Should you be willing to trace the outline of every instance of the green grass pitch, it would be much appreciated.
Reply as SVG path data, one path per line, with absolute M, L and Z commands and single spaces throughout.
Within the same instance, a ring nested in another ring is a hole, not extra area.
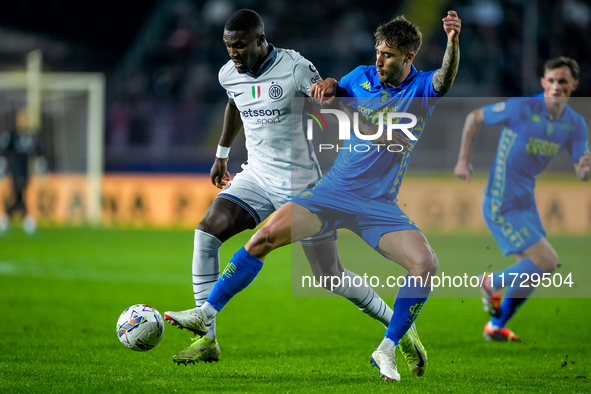
M 53 392 L 254 392 L 303 392 L 307 393 L 352 392 L 468 392 L 493 393 L 522 392 L 567 393 L 591 391 L 591 335 L 588 299 L 561 299 L 541 298 L 528 301 L 509 325 L 522 339 L 522 343 L 490 343 L 483 340 L 481 331 L 487 319 L 478 298 L 432 298 L 426 303 L 416 324 L 429 355 L 428 373 L 422 378 L 411 376 L 401 356 L 398 361 L 402 381 L 395 383 L 378 380 L 378 371 L 369 365 L 369 356 L 381 340 L 385 329 L 342 299 L 291 298 L 289 248 L 274 252 L 253 284 L 230 303 L 218 317 L 218 334 L 222 351 L 220 363 L 176 367 L 171 355 L 188 345 L 190 335 L 167 324 L 163 340 L 157 348 L 143 354 L 126 349 L 116 338 L 115 324 L 120 313 L 131 304 L 148 303 L 162 312 L 193 307 L 191 280 L 192 231 L 118 230 L 76 228 L 41 229 L 31 238 L 14 228 L 0 238 L 0 392 L 42 393 Z M 476 271 L 496 260 L 502 267 L 512 261 L 503 259 L 490 235 L 436 236 L 426 232 L 444 270 L 449 265 L 476 267 Z M 590 263 L 591 242 L 585 237 L 550 237 L 564 265 L 573 260 Z M 222 266 L 252 233 L 246 233 L 226 242 L 221 251 Z M 349 233 L 340 235 L 340 250 L 345 267 L 356 251 L 347 249 Z M 488 256 L 483 245 L 491 245 Z

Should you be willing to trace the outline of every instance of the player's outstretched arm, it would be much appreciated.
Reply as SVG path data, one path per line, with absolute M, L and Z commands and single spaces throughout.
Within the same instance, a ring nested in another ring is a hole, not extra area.
M 328 78 L 321 81 L 316 82 L 312 87 L 310 91 L 311 97 L 315 99 L 320 105 L 324 105 L 329 104 L 333 101 L 336 96 L 338 82 L 333 78 Z
M 457 11 L 448 11 L 446 18 L 442 18 L 444 31 L 446 32 L 448 39 L 446 50 L 441 68 L 435 72 L 432 79 L 434 90 L 439 93 L 445 93 L 450 90 L 458 70 L 460 57 L 459 42 L 459 36 L 461 29 L 461 21 L 457 15 Z
M 471 182 L 472 167 L 470 163 L 471 149 L 474 139 L 479 129 L 484 122 L 483 108 L 480 108 L 473 111 L 467 116 L 462 133 L 459 157 L 456 165 L 454 169 L 454 174 L 461 179 L 467 182 Z
M 591 153 L 587 150 L 584 155 L 579 160 L 579 162 L 574 164 L 575 172 L 578 177 L 583 181 L 588 181 L 591 177 Z
M 242 127 L 242 121 L 238 110 L 235 104 L 232 100 L 229 100 L 226 107 L 225 111 L 221 137 L 219 141 L 218 152 L 216 152 L 216 158 L 210 172 L 211 179 L 213 184 L 220 189 L 225 187 L 230 178 L 230 174 L 227 170 L 227 165 L 229 150 L 236 136 Z

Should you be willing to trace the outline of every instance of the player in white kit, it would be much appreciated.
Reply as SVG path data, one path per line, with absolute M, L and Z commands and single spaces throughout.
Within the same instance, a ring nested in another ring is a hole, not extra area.
M 193 261 L 192 265 L 194 296 L 197 308 L 204 303 L 220 274 L 218 251 L 224 241 L 247 229 L 253 229 L 292 197 L 297 195 L 316 182 L 322 175 L 311 143 L 306 139 L 301 120 L 302 108 L 292 109 L 291 98 L 309 96 L 312 85 L 322 79 L 313 64 L 295 51 L 277 48 L 266 41 L 263 22 L 259 15 L 252 10 L 242 9 L 233 14 L 225 24 L 223 39 L 231 59 L 219 71 L 219 81 L 229 97 L 215 161 L 211 171 L 213 185 L 225 189 L 219 193 L 195 231 Z M 325 235 L 304 240 L 302 244 L 314 275 L 349 276 L 352 283 L 365 283 L 362 287 L 348 287 L 346 282 L 331 291 L 348 299 L 361 310 L 387 327 L 393 312 L 363 280 L 353 281 L 358 275 L 343 268 L 339 260 L 336 245 L 336 232 Z M 173 356 L 173 361 L 179 364 L 219 361 L 220 349 L 216 338 L 215 320 L 206 335 L 196 335 L 191 345 Z M 243 126 L 249 159 L 242 165 L 242 169 L 229 184 L 230 175 L 227 171 L 227 162 L 232 141 Z M 183 329 L 192 317 L 191 310 L 165 313 L 165 320 Z

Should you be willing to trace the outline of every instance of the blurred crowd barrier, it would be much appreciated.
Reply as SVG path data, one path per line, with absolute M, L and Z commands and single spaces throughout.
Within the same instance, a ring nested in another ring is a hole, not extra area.
M 423 229 L 427 230 L 432 229 L 450 233 L 455 232 L 469 232 L 486 230 L 487 227 L 482 216 L 482 202 L 486 180 L 476 180 L 468 183 L 455 179 L 446 179 L 410 178 L 404 180 L 398 202 L 403 211 Z M 591 191 L 588 185 L 572 177 L 571 180 L 546 180 L 536 185 L 536 199 L 539 213 L 542 221 L 548 233 L 557 234 L 565 233 L 578 234 L 589 234 L 591 230 Z
M 196 226 L 219 191 L 212 185 L 208 176 L 106 174 L 102 180 L 102 223 L 106 226 L 119 226 L 169 228 L 188 228 Z M 401 208 L 423 230 L 447 233 L 466 232 L 486 232 L 487 228 L 482 216 L 481 206 L 485 181 L 479 179 L 468 184 L 456 179 L 443 179 L 419 177 L 406 177 L 398 201 Z M 577 234 L 582 235 L 591 233 L 591 191 L 588 184 L 576 180 L 573 176 L 563 180 L 543 180 L 536 185 L 536 196 L 539 212 L 543 223 L 550 234 Z M 26 197 L 30 213 L 37 218 L 40 225 L 81 225 L 85 223 L 87 179 L 81 175 L 51 175 L 41 178 L 32 178 Z M 6 178 L 0 181 L 0 196 L 4 202 L 10 189 L 10 179 Z

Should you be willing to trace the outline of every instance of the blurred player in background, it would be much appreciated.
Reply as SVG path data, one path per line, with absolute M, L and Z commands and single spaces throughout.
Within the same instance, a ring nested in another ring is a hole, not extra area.
M 534 274 L 539 278 L 554 271 L 558 264 L 558 255 L 548 241 L 537 210 L 534 193 L 535 178 L 562 148 L 567 149 L 574 164 L 575 173 L 584 182 L 591 178 L 591 156 L 589 152 L 588 131 L 584 118 L 567 105 L 568 99 L 577 87 L 579 78 L 579 66 L 575 60 L 563 57 L 559 57 L 546 61 L 541 82 L 544 92 L 530 98 L 515 98 L 474 110 L 467 116 L 462 135 L 459 157 L 454 172 L 460 179 L 469 182 L 471 177 L 470 153 L 473 141 L 481 125 L 504 125 L 485 191 L 483 213 L 488 226 L 504 255 L 516 255 L 517 263 L 512 265 L 485 278 L 481 289 L 484 307 L 493 316 L 484 329 L 484 339 L 500 341 L 518 341 L 517 336 L 505 326 L 508 321 L 536 288 L 527 282 L 521 288 L 521 283 Z M 502 287 L 507 287 L 503 300 L 501 291 Z
M 350 140 L 345 140 L 333 167 L 311 190 L 303 193 L 285 205 L 250 240 L 245 247 L 236 253 L 215 285 L 205 304 L 196 310 L 193 328 L 197 331 L 206 331 L 216 315 L 234 295 L 249 285 L 262 267 L 264 258 L 274 249 L 311 236 L 321 236 L 340 228 L 348 228 L 357 234 L 375 250 L 408 270 L 404 285 L 400 288 L 394 306 L 393 315 L 383 340 L 371 357 L 371 363 L 379 369 L 381 378 L 388 380 L 401 380 L 397 370 L 395 350 L 399 344 L 412 373 L 422 376 L 426 367 L 426 352 L 418 338 L 413 324 L 430 293 L 430 284 L 426 278 L 437 273 L 438 262 L 424 235 L 397 205 L 396 198 L 412 152 L 412 143 L 404 155 L 397 155 L 373 144 L 369 151 L 360 153 L 346 148 L 369 142 L 351 134 Z M 312 91 L 313 96 L 324 102 L 323 97 L 341 96 L 351 98 L 347 101 L 356 110 L 360 104 L 370 109 L 367 116 L 376 122 L 380 113 L 397 112 L 410 112 L 420 119 L 412 130 L 414 137 L 419 138 L 437 100 L 451 88 L 459 65 L 459 37 L 461 22 L 455 11 L 449 11 L 442 23 L 448 39 L 442 68 L 433 72 L 419 72 L 411 64 L 422 42 L 418 28 L 403 17 L 399 17 L 379 27 L 376 32 L 376 65 L 357 68 L 337 82 L 333 79 L 317 83 Z
M 295 51 L 277 48 L 267 42 L 262 19 L 252 10 L 242 9 L 233 14 L 225 24 L 223 39 L 231 59 L 219 72 L 219 81 L 229 98 L 225 113 L 223 126 L 215 161 L 211 171 L 212 182 L 219 188 L 226 187 L 217 196 L 195 231 L 193 261 L 192 266 L 195 306 L 200 307 L 208 297 L 219 276 L 219 247 L 229 238 L 247 229 L 253 229 L 293 196 L 299 194 L 320 179 L 321 173 L 311 142 L 306 139 L 301 123 L 301 110 L 292 113 L 291 98 L 309 96 L 312 85 L 321 79 L 313 64 Z M 314 275 L 345 276 L 354 279 L 359 276 L 343 268 L 340 263 L 336 247 L 336 231 L 331 231 L 320 236 L 303 240 L 302 244 Z M 344 283 L 331 291 L 348 299 L 366 314 L 387 326 L 393 312 L 378 295 L 360 278 L 364 286 L 356 287 Z M 196 336 L 190 346 L 174 355 L 173 360 L 178 363 L 210 362 L 219 360 L 220 350 L 216 337 L 215 319 L 206 332 Z M 229 183 L 230 176 L 226 168 L 232 142 L 243 126 L 249 160 L 242 165 L 243 170 Z M 195 309 L 186 311 L 165 313 L 165 319 L 180 328 L 191 329 Z M 248 270 L 256 272 L 256 266 L 249 266 Z M 292 130 L 292 116 L 297 126 Z
M 26 109 L 21 109 L 17 111 L 15 118 L 15 127 L 0 134 L 0 174 L 4 173 L 6 168 L 12 179 L 12 188 L 11 193 L 5 205 L 5 213 L 0 216 L 0 233 L 5 231 L 9 228 L 10 219 L 16 216 L 20 216 L 23 221 L 23 228 L 28 234 L 32 234 L 36 228 L 36 222 L 34 218 L 28 214 L 24 196 L 30 178 L 29 169 L 30 159 L 39 156 L 38 164 L 42 173 L 46 166 L 46 161 L 41 155 L 41 148 L 37 132 L 29 128 L 28 118 Z

